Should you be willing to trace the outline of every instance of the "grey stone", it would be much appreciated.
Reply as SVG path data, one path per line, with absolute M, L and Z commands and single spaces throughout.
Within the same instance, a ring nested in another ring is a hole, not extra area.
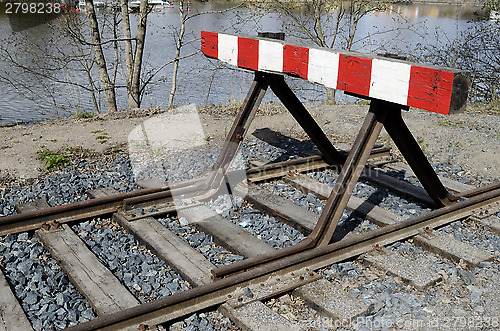
M 470 292 L 470 299 L 471 303 L 478 303 L 480 299 L 481 295 L 483 291 L 477 287 L 473 285 L 468 285 L 467 288 Z
M 29 236 L 27 232 L 24 232 L 18 235 L 18 240 L 24 241 L 28 240 Z
M 399 305 L 397 309 L 401 315 L 409 314 L 411 313 L 411 309 L 405 304 L 403 303 Z
M 91 308 L 89 308 L 82 312 L 81 317 L 82 318 L 86 321 L 90 320 L 96 317 L 95 316 L 95 315 Z
M 479 267 L 482 268 L 490 268 L 492 267 L 492 263 L 488 261 L 483 261 L 479 263 Z
M 467 314 L 467 312 L 461 307 L 456 307 L 452 309 L 452 313 L 456 316 L 466 316 Z
M 469 271 L 461 269 L 457 269 L 458 273 L 458 274 L 462 280 L 463 280 L 466 285 L 470 285 L 475 283 L 475 277 L 473 273 Z
M 23 301 L 28 304 L 30 305 L 34 305 L 38 300 L 38 296 L 36 292 L 31 291 L 27 293 L 26 296 Z
M 474 312 L 475 311 L 481 314 L 484 313 L 484 307 L 482 306 L 477 306 L 474 308 Z

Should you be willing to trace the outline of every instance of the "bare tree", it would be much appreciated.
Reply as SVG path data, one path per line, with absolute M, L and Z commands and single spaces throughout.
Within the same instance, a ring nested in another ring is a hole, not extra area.
M 171 87 L 167 107 L 170 108 L 174 105 L 174 100 L 177 89 L 178 83 L 177 79 L 179 70 L 180 61 L 199 53 L 199 49 L 187 55 L 181 56 L 181 52 L 183 47 L 199 40 L 199 36 L 193 36 L 190 40 L 185 40 L 186 36 L 186 27 L 189 20 L 205 15 L 220 14 L 231 13 L 237 9 L 242 7 L 245 3 L 240 3 L 227 9 L 201 12 L 199 12 L 192 14 L 189 8 L 189 1 L 180 0 L 179 7 L 179 24 L 178 28 L 174 28 L 174 34 L 173 32 L 176 48 L 174 58 L 163 65 L 153 74 L 155 75 L 164 67 L 172 63 L 173 63 L 171 82 Z M 250 17 L 245 18 L 239 18 L 237 23 L 234 24 L 230 27 L 237 32 L 239 25 L 243 26 Z
M 121 0 L 122 21 L 125 44 L 125 53 L 127 78 L 128 98 L 128 106 L 132 108 L 136 108 L 140 107 L 141 101 L 141 92 L 143 88 L 141 85 L 141 73 L 146 33 L 147 19 L 150 10 L 148 7 L 148 0 L 141 0 L 140 5 L 137 32 L 135 39 L 135 52 L 132 47 L 132 43 L 130 23 L 127 0 Z
M 472 83 L 469 95 L 469 100 L 476 102 L 480 101 L 493 102 L 498 102 L 500 99 L 500 22 L 482 21 L 478 21 L 462 32 L 455 38 L 451 38 L 444 32 L 440 29 L 436 29 L 435 36 L 438 43 L 436 45 L 424 44 L 418 44 L 412 56 L 415 61 L 462 69 L 470 73 Z
M 322 47 L 334 48 L 349 50 L 353 47 L 358 24 L 361 19 L 370 12 L 385 9 L 385 5 L 383 1 L 356 0 L 309 0 L 304 2 L 296 0 L 272 0 L 264 5 L 266 10 L 269 7 L 278 13 L 284 22 L 284 31 L 288 35 L 300 40 L 309 40 Z M 263 8 L 260 2 L 254 2 L 251 4 L 257 8 Z
M 59 116 L 60 111 L 68 111 L 72 109 L 81 109 L 82 105 L 72 96 L 61 92 L 65 89 L 73 90 L 78 96 L 81 91 L 90 93 L 92 102 L 96 110 L 99 110 L 98 95 L 100 88 L 93 74 L 95 65 L 93 49 L 90 43 L 84 42 L 83 31 L 88 28 L 88 22 L 86 18 L 71 12 L 66 15 L 60 15 L 56 20 L 48 22 L 44 27 L 43 38 L 33 37 L 29 30 L 18 32 L 7 37 L 0 46 L 0 59 L 9 64 L 9 71 L 0 72 L 0 80 L 6 82 L 23 96 L 39 105 L 38 111 L 43 115 Z M 77 76 L 88 80 L 87 85 Z
M 263 4 L 258 1 L 252 2 L 253 7 L 267 11 L 270 8 L 280 16 L 283 23 L 283 31 L 287 35 L 287 39 L 293 39 L 306 42 L 312 42 L 318 46 L 323 47 L 340 49 L 350 51 L 361 47 L 362 43 L 366 41 L 368 37 L 357 38 L 358 26 L 359 22 L 367 15 L 375 11 L 383 11 L 387 10 L 387 5 L 385 1 L 356 0 L 271 0 Z M 336 90 L 327 87 L 326 92 L 328 102 L 334 103 Z M 370 35 L 392 32 L 403 29 L 399 27 L 382 31 L 375 31 Z
M 179 11 L 180 24 L 179 31 L 176 37 L 176 48 L 173 65 L 172 78 L 171 88 L 168 101 L 168 108 L 172 107 L 177 86 L 177 77 L 182 45 L 183 47 L 184 40 L 185 28 L 186 22 L 188 18 L 188 11 L 184 7 L 184 0 L 180 0 Z
M 94 7 L 93 0 L 86 0 L 86 8 L 88 15 L 90 26 L 90 30 L 92 42 L 94 44 L 94 48 L 95 60 L 98 67 L 99 76 L 101 81 L 106 98 L 106 102 L 108 110 L 108 112 L 114 112 L 117 110 L 116 101 L 115 88 L 110 79 L 106 65 L 106 61 L 102 47 L 98 21 L 96 16 Z

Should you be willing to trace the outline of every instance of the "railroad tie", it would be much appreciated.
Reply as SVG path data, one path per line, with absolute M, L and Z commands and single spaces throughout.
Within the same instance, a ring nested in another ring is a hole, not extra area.
M 200 286 L 210 282 L 211 270 L 216 267 L 200 253 L 180 239 L 164 226 L 151 217 L 132 221 L 128 221 L 122 214 L 114 214 L 114 219 L 123 227 L 154 252 L 158 256 L 164 260 L 195 286 Z M 181 214 L 186 217 L 195 225 L 210 229 L 215 238 L 221 240 L 228 235 L 227 230 L 234 235 L 235 229 L 229 223 L 239 228 L 234 239 L 229 246 L 234 247 L 242 254 L 250 256 L 263 251 L 274 250 L 273 248 L 256 238 L 246 231 L 226 220 L 216 213 L 205 207 L 197 207 L 183 211 Z M 225 316 L 236 322 L 242 329 L 251 330 L 299 330 L 296 324 L 292 323 L 273 311 L 261 301 L 256 301 L 238 308 L 234 308 L 227 304 L 222 304 L 218 310 Z M 89 192 L 89 196 L 104 196 L 112 192 L 103 193 L 103 190 Z M 250 245 L 242 242 L 242 240 L 250 240 Z M 212 220 L 214 225 L 207 224 L 208 220 Z M 263 318 L 254 318 L 259 315 Z M 159 319 L 156 323 L 162 323 Z
M 246 257 L 253 257 L 265 253 L 274 251 L 276 249 L 257 238 L 241 227 L 227 220 L 206 206 L 198 206 L 193 208 L 185 209 L 179 212 L 179 215 L 185 217 L 191 223 L 203 232 L 211 234 L 214 238 L 214 241 L 231 250 Z
M 363 304 L 360 300 L 355 299 L 335 285 L 324 279 L 320 279 L 291 291 L 292 295 L 299 296 L 310 303 L 318 306 L 328 315 L 342 320 L 349 321 L 362 314 L 368 309 L 368 305 Z M 211 232 L 214 237 L 223 238 L 229 236 L 228 231 L 231 231 L 231 240 L 245 240 L 246 244 L 232 242 L 231 247 L 237 247 L 239 253 L 248 257 L 258 256 L 264 250 L 271 251 L 275 250 L 243 229 L 250 237 L 235 236 L 233 226 L 241 228 L 206 207 L 202 206 L 193 208 L 183 215 L 195 224 L 203 224 L 203 229 Z M 225 304 L 220 308 L 233 319 L 240 327 L 243 325 L 252 330 L 296 330 L 298 326 L 273 314 L 271 319 L 269 308 L 260 302 L 256 302 L 236 309 Z M 252 187 L 249 195 L 254 196 L 261 191 Z M 279 211 L 269 209 L 272 214 L 283 213 L 282 207 Z M 281 207 L 283 202 L 280 198 L 276 198 L 277 206 Z M 267 208 L 273 207 L 267 199 Z M 345 310 L 341 306 L 345 304 L 350 309 Z M 317 217 L 313 212 L 307 212 L 311 216 Z M 211 222 L 217 225 L 208 227 Z M 332 302 L 339 303 L 332 306 Z
M 362 300 L 354 298 L 350 295 L 338 285 L 332 283 L 325 279 L 321 279 L 298 288 L 292 293 L 317 306 L 323 312 L 330 316 L 339 320 L 344 323 L 348 321 L 353 321 L 359 316 L 365 313 L 368 309 L 369 305 L 363 302 Z
M 33 330 L 33 329 L 25 314 L 23 309 L 17 300 L 12 291 L 2 271 L 0 269 L 0 331 L 17 330 Z
M 362 199 L 355 196 L 351 196 L 347 205 L 347 210 L 353 211 L 355 213 L 377 225 L 382 226 L 395 223 L 401 221 L 401 217 L 382 208 L 377 206 L 370 202 Z M 328 199 L 333 189 L 333 187 L 327 185 L 319 182 L 305 175 L 299 175 L 297 176 L 287 177 L 283 178 L 285 182 L 299 190 L 305 193 L 313 193 L 321 199 Z
M 36 235 L 51 254 L 53 258 L 57 260 L 64 271 L 81 294 L 86 297 L 89 302 L 99 316 L 115 312 L 138 305 L 139 301 L 128 291 L 112 273 L 109 269 L 104 266 L 85 244 L 72 230 L 67 224 L 63 224 L 60 228 L 48 230 L 41 229 L 36 231 Z M 50 207 L 45 201 L 38 200 L 33 202 L 17 205 L 16 208 L 19 212 L 25 212 Z
M 474 188 L 473 186 L 459 182 L 443 176 L 438 176 L 438 177 L 446 188 L 452 191 L 457 192 L 462 192 L 470 190 Z M 383 167 L 396 171 L 403 172 L 412 177 L 416 177 L 412 169 L 407 165 L 401 162 L 397 162 L 393 163 L 389 163 Z
M 492 254 L 467 243 L 455 239 L 452 235 L 446 234 L 438 234 L 434 231 L 429 233 L 424 233 L 413 238 L 413 243 L 427 250 L 449 259 L 457 263 L 462 261 L 470 268 L 478 267 L 481 262 L 492 260 L 495 256 Z
M 434 232 L 423 233 L 414 237 L 414 243 L 419 246 L 427 250 L 456 262 L 462 260 L 467 265 L 472 268 L 478 266 L 480 262 L 488 261 L 494 258 L 494 255 L 467 243 L 458 240 L 451 236 Z M 346 208 L 357 213 L 376 225 L 383 226 L 401 221 L 402 217 L 396 214 L 376 206 L 369 202 L 352 195 Z M 323 199 L 328 197 L 333 188 L 325 184 L 319 182 L 305 175 L 284 178 L 284 181 L 304 192 L 312 193 Z
M 442 279 L 441 275 L 429 269 L 430 260 L 422 257 L 420 260 L 416 261 L 405 256 L 397 252 L 392 251 L 388 249 L 382 248 L 368 253 L 363 256 L 363 260 L 369 264 L 373 265 L 391 275 L 401 278 L 404 282 L 408 283 L 418 289 L 423 290 L 433 285 Z

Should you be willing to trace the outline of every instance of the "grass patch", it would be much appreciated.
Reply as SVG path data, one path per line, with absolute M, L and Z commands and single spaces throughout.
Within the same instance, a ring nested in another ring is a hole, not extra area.
M 92 112 L 88 112 L 84 111 L 82 112 L 78 112 L 75 114 L 75 118 L 78 119 L 89 119 L 94 117 L 96 115 Z
M 94 130 L 90 132 L 97 135 L 95 138 L 100 144 L 104 144 L 107 143 L 110 138 L 109 134 L 102 130 Z
M 460 120 L 456 119 L 452 120 L 449 118 L 446 118 L 439 120 L 437 124 L 440 126 L 447 127 L 452 127 L 454 128 L 459 127 L 463 127 L 464 123 Z
M 429 143 L 426 143 L 422 137 L 418 136 L 417 135 L 416 140 L 417 142 L 420 146 L 423 152 L 424 150 L 425 152 L 425 150 L 429 145 Z
M 37 159 L 41 160 L 45 165 L 48 171 L 49 170 L 56 170 L 65 167 L 69 162 L 70 164 L 70 159 L 65 155 L 61 155 L 56 152 L 53 152 L 48 149 L 45 148 L 37 151 L 38 156 Z
M 371 104 L 371 100 L 359 99 L 361 100 L 356 101 L 356 104 L 361 105 L 369 105 Z
M 78 147 L 66 147 L 62 148 L 57 151 L 52 151 L 46 148 L 42 148 L 37 151 L 37 159 L 43 162 L 47 170 L 57 170 L 62 168 L 66 166 L 70 163 L 72 159 L 79 158 L 89 157 L 93 155 L 93 153 L 89 151 L 77 146 Z

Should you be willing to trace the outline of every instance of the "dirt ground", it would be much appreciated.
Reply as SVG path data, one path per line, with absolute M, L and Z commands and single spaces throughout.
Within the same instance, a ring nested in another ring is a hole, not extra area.
M 132 113 L 122 113 L 111 116 L 104 115 L 85 120 L 69 119 L 45 122 L 28 126 L 0 127 L 0 179 L 11 178 L 23 179 L 34 178 L 46 171 L 43 162 L 37 159 L 38 151 L 45 149 L 55 151 L 69 147 L 80 147 L 98 154 L 118 148 L 126 151 L 128 147 L 129 134 L 143 122 L 161 116 L 161 112 L 152 114 L 143 111 Z M 462 114 L 447 116 L 413 109 L 403 114 L 407 124 L 426 154 L 432 157 L 433 162 L 449 163 L 454 166 L 462 166 L 465 175 L 472 175 L 491 180 L 500 178 L 500 113 L 494 110 L 489 112 L 485 111 L 469 110 Z M 368 105 L 312 105 L 308 107 L 313 116 L 334 143 L 352 143 L 368 110 Z M 290 114 L 277 105 L 263 105 L 250 128 L 248 139 L 255 139 L 256 129 L 263 128 L 300 139 L 308 138 Z M 198 109 L 201 126 L 205 136 L 204 141 L 212 146 L 221 144 L 230 129 L 238 105 L 222 107 L 214 107 L 207 109 Z M 379 138 L 379 143 L 394 145 L 384 131 Z M 164 128 L 168 130 L 182 132 L 183 128 Z M 396 156 L 398 150 L 393 145 Z

